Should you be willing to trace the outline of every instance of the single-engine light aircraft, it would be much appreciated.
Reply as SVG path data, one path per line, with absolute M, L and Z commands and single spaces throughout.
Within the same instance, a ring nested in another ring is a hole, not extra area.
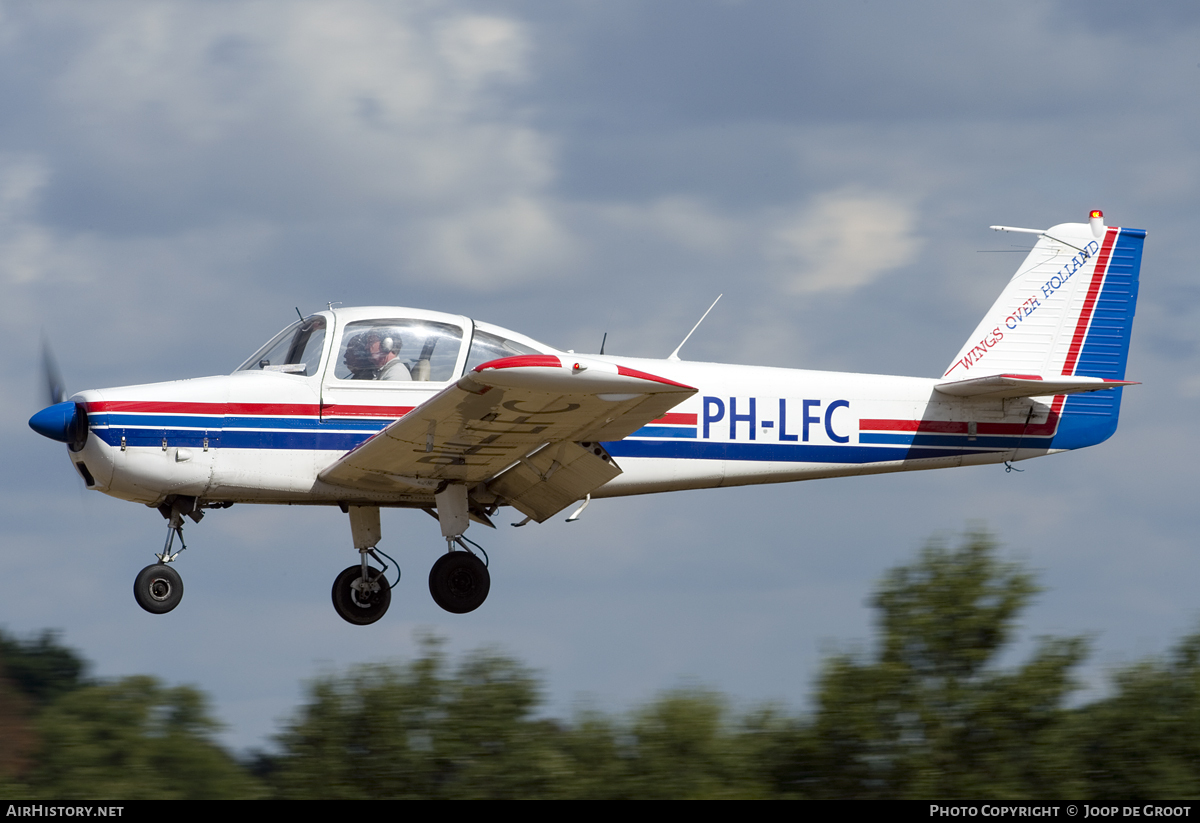
M 198 523 L 206 510 L 242 503 L 337 505 L 347 514 L 359 560 L 336 577 L 331 594 L 336 613 L 352 624 L 372 624 L 387 611 L 392 594 L 379 544 L 381 506 L 423 509 L 438 519 L 447 549 L 430 571 L 429 587 L 436 604 L 453 613 L 468 613 L 483 604 L 491 585 L 483 551 L 464 535 L 471 521 L 489 526 L 504 505 L 539 523 L 578 503 L 573 520 L 592 498 L 1017 461 L 1101 443 L 1117 428 L 1137 288 L 1145 231 L 1106 226 L 1101 211 L 1084 223 L 1064 223 L 1045 230 L 993 227 L 1037 236 L 1029 255 L 940 378 L 902 377 L 691 362 L 644 359 L 563 352 L 512 331 L 459 316 L 402 307 L 333 308 L 302 318 L 275 336 L 229 375 L 81 392 L 69 398 L 52 377 L 53 403 L 29 420 L 34 431 L 66 444 L 70 461 L 89 489 L 157 508 L 168 522 L 165 548 L 135 579 L 135 600 L 150 613 L 165 613 L 179 605 L 184 586 L 173 565 L 185 515 Z

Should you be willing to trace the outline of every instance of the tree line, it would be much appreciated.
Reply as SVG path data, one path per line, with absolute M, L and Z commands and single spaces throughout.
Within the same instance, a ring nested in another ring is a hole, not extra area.
M 1018 616 L 1039 591 L 1030 572 L 1001 560 L 991 537 L 974 532 L 956 550 L 933 542 L 913 562 L 888 572 L 871 600 L 879 622 L 874 648 L 825 660 L 806 714 L 771 706 L 735 713 L 725 695 L 702 689 L 671 690 L 624 714 L 583 711 L 566 721 L 542 717 L 542 687 L 534 673 L 515 658 L 478 651 L 453 664 L 433 637 L 409 663 L 362 666 L 315 681 L 268 751 L 240 761 L 215 742 L 219 727 L 202 692 L 138 676 L 100 682 L 87 676 L 87 663 L 50 633 L 24 640 L 0 632 L 0 798 L 56 799 L 317 798 L 803 798 L 1070 799 L 1119 802 L 1191 798 L 1200 795 L 1200 633 L 1184 638 L 1171 652 L 1116 672 L 1107 696 L 1079 706 L 1069 702 L 1090 649 L 1083 638 L 1044 638 L 1023 664 L 1003 669 L 997 662 L 1012 640 Z

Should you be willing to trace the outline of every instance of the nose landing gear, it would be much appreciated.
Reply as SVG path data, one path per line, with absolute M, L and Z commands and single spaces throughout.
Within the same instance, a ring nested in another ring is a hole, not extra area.
M 197 507 L 195 498 L 178 498 L 161 510 L 168 520 L 168 531 L 162 554 L 157 555 L 159 562 L 146 567 L 135 577 L 134 590 L 135 600 L 142 609 L 153 614 L 164 614 L 174 609 L 181 601 L 184 589 L 181 577 L 169 564 L 186 548 L 183 538 L 183 514 L 188 513 L 197 523 L 203 514 Z M 171 551 L 176 535 L 181 543 L 181 549 L 172 555 Z
M 184 589 L 180 575 L 171 567 L 162 562 L 145 567 L 135 578 L 134 593 L 137 602 L 145 611 L 155 614 L 164 614 L 174 609 L 182 599 Z

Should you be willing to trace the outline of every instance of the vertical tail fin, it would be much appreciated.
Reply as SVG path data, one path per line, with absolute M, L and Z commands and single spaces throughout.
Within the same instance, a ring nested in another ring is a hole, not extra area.
M 1098 212 L 1090 224 L 1061 224 L 1044 231 L 1016 229 L 1040 235 L 1037 243 L 975 331 L 946 370 L 945 378 L 964 379 L 1004 373 L 1032 374 L 1046 377 L 1064 375 L 1123 379 L 1136 298 L 1144 231 L 1104 226 Z
M 1038 241 L 991 309 L 945 372 L 945 377 L 958 380 L 1002 374 L 1016 374 L 1042 377 L 1075 376 L 1123 380 L 1125 375 L 1145 231 L 1104 226 L 1102 213 L 1094 210 L 1089 223 L 1066 223 L 1044 230 L 993 228 L 1037 234 Z M 1115 431 L 1121 394 L 1120 389 L 1054 398 L 1053 411 L 1062 415 L 1052 447 L 1075 448 L 1103 441 Z

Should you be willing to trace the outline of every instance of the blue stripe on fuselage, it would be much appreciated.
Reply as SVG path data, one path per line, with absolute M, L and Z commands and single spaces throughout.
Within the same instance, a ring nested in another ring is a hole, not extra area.
M 964 434 L 884 433 L 860 432 L 859 437 L 860 444 L 884 444 L 895 445 L 975 448 L 987 450 L 996 449 L 1013 449 L 1021 445 L 1032 448 L 1044 446 L 1045 437 L 1014 435 L 981 435 L 973 437 Z
M 645 426 L 632 434 L 631 437 L 673 438 L 696 439 L 696 428 L 680 428 L 661 426 Z
M 369 439 L 375 432 L 343 431 L 339 423 L 325 429 L 271 431 L 263 429 L 241 430 L 202 430 L 171 428 L 93 428 L 92 433 L 110 446 L 120 446 L 124 437 L 126 447 L 160 447 L 165 437 L 168 447 L 203 447 L 206 439 L 209 448 L 349 451 Z
M 694 442 L 637 440 L 624 440 L 602 444 L 613 457 L 629 457 L 773 462 L 864 464 L 869 463 L 945 457 L 994 452 L 998 449 L 928 448 L 826 445 L 715 442 L 699 440 Z

